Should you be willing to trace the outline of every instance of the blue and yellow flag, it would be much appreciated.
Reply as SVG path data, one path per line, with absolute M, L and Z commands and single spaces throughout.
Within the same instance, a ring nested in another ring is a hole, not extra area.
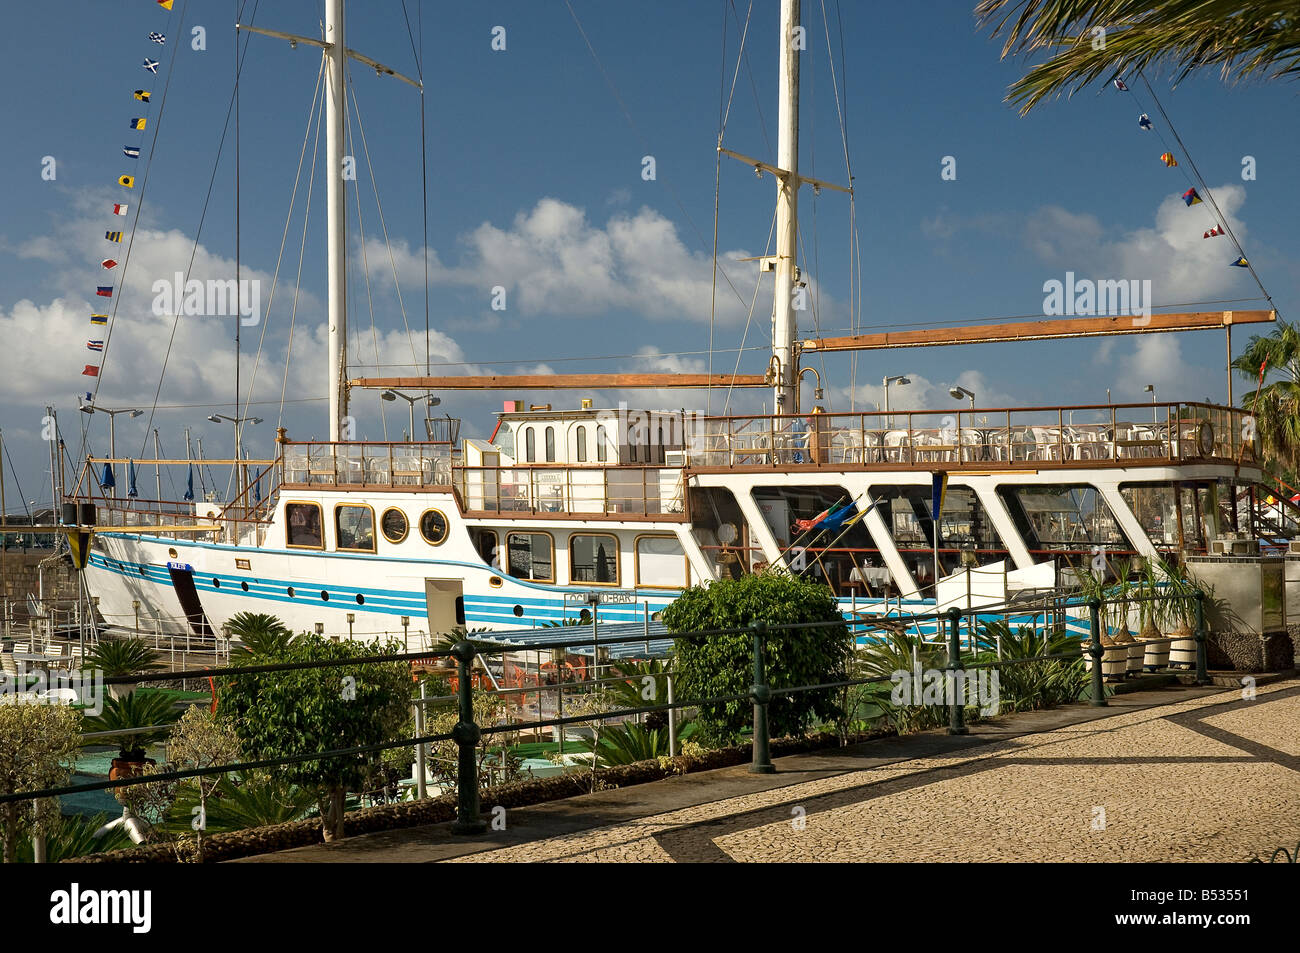
M 1200 204 L 1202 200 L 1199 196 L 1195 188 L 1190 188 L 1181 196 L 1188 207 L 1192 206 L 1196 204 Z
M 948 472 L 933 472 L 932 477 L 932 516 L 936 529 L 936 546 L 938 542 L 938 529 L 942 513 L 943 504 L 945 499 L 948 476 Z
M 147 122 L 147 117 L 137 117 L 130 119 L 129 128 L 136 130 L 142 130 L 146 128 Z
M 135 181 L 134 176 L 124 174 L 118 178 L 118 184 L 126 188 L 133 188 Z
M 1249 267 L 1248 261 L 1243 255 L 1230 263 L 1231 266 L 1244 267 Z

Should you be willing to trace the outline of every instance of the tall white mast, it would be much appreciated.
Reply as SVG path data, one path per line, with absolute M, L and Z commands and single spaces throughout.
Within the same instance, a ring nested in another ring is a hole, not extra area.
M 325 0 L 325 40 L 327 164 L 328 347 L 330 390 L 330 441 L 341 441 L 343 419 L 348 413 L 347 393 L 344 383 L 346 359 L 346 210 L 343 171 L 344 152 L 345 72 L 346 47 L 344 37 L 343 0 Z
M 798 174 L 799 138 L 799 50 L 795 44 L 796 29 L 800 24 L 800 0 L 782 0 L 781 11 L 778 140 L 777 165 L 786 174 L 777 176 L 778 184 L 774 305 L 771 348 L 780 365 L 774 381 L 774 408 L 776 413 L 793 412 L 796 367 L 794 367 L 797 326 L 793 297 L 798 278 L 797 259 L 797 203 L 800 180 Z

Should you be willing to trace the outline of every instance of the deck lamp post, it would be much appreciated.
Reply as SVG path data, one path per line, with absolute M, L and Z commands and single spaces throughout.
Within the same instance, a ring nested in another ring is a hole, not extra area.
M 1146 384 L 1143 391 L 1151 394 L 1153 417 L 1153 425 L 1158 424 L 1158 418 L 1156 404 L 1156 396 L 1154 384 Z
M 911 383 L 908 377 L 900 375 L 888 376 L 883 379 L 884 399 L 884 411 L 887 418 L 889 417 L 889 386 L 895 383 L 902 385 L 907 385 Z
M 97 406 L 92 403 L 83 403 L 80 408 L 81 412 L 91 415 L 97 412 L 107 414 L 110 420 L 110 446 L 109 455 L 110 459 L 116 459 L 115 442 L 115 419 L 118 414 L 129 414 L 131 418 L 139 417 L 143 414 L 143 410 L 132 408 L 125 408 L 113 409 Z M 111 497 L 116 497 L 116 487 L 115 482 L 109 488 Z
M 408 402 L 408 408 L 410 420 L 409 441 L 416 442 L 414 423 L 414 404 L 421 400 L 427 400 L 430 407 L 440 404 L 440 399 L 430 394 L 411 396 L 395 390 L 386 390 L 380 395 L 383 400 L 392 402 L 399 398 Z
M 243 417 L 232 417 L 228 415 L 214 413 L 208 416 L 207 420 L 214 423 L 228 422 L 234 424 L 234 444 L 235 452 L 234 457 L 239 475 L 239 496 L 243 495 L 247 488 L 247 475 L 239 462 L 241 458 L 242 424 L 256 425 L 263 422 L 263 418 L 253 416 Z
M 975 399 L 975 393 L 967 388 L 957 385 L 953 385 L 949 391 L 950 395 L 955 399 L 960 400 L 964 398 L 970 400 L 970 407 L 973 412 Z
M 346 620 L 349 627 L 349 640 L 351 641 L 353 637 L 353 625 L 355 621 L 355 612 L 348 612 L 346 615 Z

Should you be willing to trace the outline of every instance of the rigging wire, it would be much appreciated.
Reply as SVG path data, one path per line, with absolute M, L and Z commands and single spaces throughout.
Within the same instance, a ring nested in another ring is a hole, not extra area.
M 420 88 L 419 106 L 420 110 L 421 166 L 423 232 L 423 257 L 425 313 L 425 351 L 426 377 L 429 373 L 430 349 L 430 304 L 428 274 L 429 241 L 428 237 L 427 162 L 426 115 L 426 106 L 424 80 L 422 71 L 423 59 L 422 5 L 417 5 L 417 27 L 419 35 L 419 45 L 418 52 L 412 39 L 412 47 Z M 405 0 L 401 1 L 409 39 L 412 32 Z
M 182 44 L 176 43 L 173 47 L 166 78 L 159 102 L 158 112 L 142 179 L 130 236 L 118 281 L 119 289 L 124 288 L 135 238 L 141 218 L 146 190 L 149 184 L 149 175 L 158 141 L 162 119 L 179 49 Z M 116 323 L 116 315 L 122 299 L 120 293 L 115 299 L 107 327 L 100 365 L 101 369 L 106 365 L 113 331 Z M 89 415 L 92 421 L 82 421 L 81 457 L 86 455 L 89 426 L 93 422 L 93 415 Z M 90 403 L 95 404 L 103 379 L 102 369 L 95 381 L 95 386 Z M 188 4 L 185 0 L 178 21 L 178 34 L 182 31 Z M 147 443 L 148 430 L 146 426 L 141 456 Z M 213 178 L 216 173 L 216 166 L 214 162 Z M 204 213 L 206 213 L 207 200 L 205 200 Z
M 252 405 L 262 353 L 278 286 L 278 279 L 283 262 L 288 233 L 292 222 L 308 142 L 312 137 L 313 122 L 318 120 L 318 101 L 322 93 L 325 69 L 325 63 L 322 57 L 304 132 L 304 137 L 284 225 L 281 241 L 273 274 L 266 308 L 262 315 L 260 336 L 251 374 L 245 405 Z M 316 137 L 319 138 L 319 124 Z M 308 194 L 308 207 L 311 202 Z
M 1272 298 L 1266 290 L 1249 257 L 1238 240 L 1230 224 L 1218 205 L 1210 188 L 1199 171 L 1190 152 L 1185 145 L 1142 70 L 1138 69 L 1138 74 L 1183 154 L 1203 191 L 1205 198 L 1212 207 L 1217 218 L 1236 248 L 1241 259 L 1245 260 L 1247 269 L 1254 279 L 1265 299 L 1273 306 Z M 1163 135 L 1160 140 L 1164 142 Z

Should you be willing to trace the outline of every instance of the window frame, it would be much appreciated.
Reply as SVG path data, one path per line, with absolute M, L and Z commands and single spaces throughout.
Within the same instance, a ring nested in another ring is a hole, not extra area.
M 579 424 L 576 429 L 576 462 L 583 463 L 587 462 L 587 429 L 585 424 Z
M 323 516 L 323 509 L 320 502 L 316 501 L 296 500 L 287 500 L 285 504 L 285 542 L 286 548 L 318 551 L 325 551 L 325 526 Z M 290 536 L 291 522 L 289 512 L 289 507 L 298 505 L 315 507 L 319 521 L 321 540 L 319 545 L 311 545 L 289 542 Z
M 427 544 L 434 547 L 441 546 L 449 538 L 451 525 L 450 521 L 442 510 L 436 507 L 428 507 L 422 512 L 418 522 L 418 530 L 423 541 Z M 441 538 L 435 542 L 431 540 L 425 535 L 423 525 L 424 517 L 431 512 L 437 512 L 442 518 L 445 525 L 445 530 Z
M 530 425 L 524 428 L 525 446 L 525 463 L 531 463 L 535 462 L 536 452 L 536 440 L 535 427 Z
M 514 530 L 506 532 L 504 574 L 521 581 L 539 583 L 554 583 L 556 574 L 555 553 L 555 541 L 552 532 L 541 530 Z M 516 535 L 543 536 L 547 538 L 549 544 L 551 575 L 547 578 L 520 577 L 511 572 L 510 547 L 510 539 Z
M 556 462 L 556 434 L 555 427 L 549 425 L 544 428 L 543 436 L 544 450 L 544 462 L 551 463 Z
M 376 531 L 378 527 L 373 506 L 366 503 L 341 502 L 334 504 L 333 512 L 335 535 L 335 541 L 334 552 L 356 552 L 373 554 L 377 552 Z M 340 537 L 338 521 L 340 510 L 349 507 L 364 508 L 369 510 L 371 519 L 371 544 L 370 548 L 352 547 L 342 547 L 338 545 Z
M 675 590 L 689 588 L 691 584 L 691 566 L 689 557 L 680 537 L 673 534 L 651 533 L 645 533 L 636 535 L 633 541 L 633 585 L 635 589 Z M 683 582 L 682 586 L 671 586 L 656 584 L 642 583 L 640 578 L 639 557 L 639 544 L 642 539 L 669 539 L 675 541 L 681 550 L 684 565 Z
M 404 510 L 399 507 L 393 506 L 388 506 L 381 515 L 379 526 L 379 532 L 387 542 L 393 545 L 397 545 L 403 542 L 408 538 L 410 529 L 410 520 Z M 383 520 L 389 513 L 396 511 L 402 516 L 405 528 L 400 538 L 395 540 L 390 538 L 384 530 L 383 524 Z
M 568 544 L 569 568 L 569 583 L 576 585 L 618 588 L 621 583 L 621 559 L 620 542 L 617 534 L 609 533 L 576 532 L 570 534 Z M 580 537 L 601 538 L 612 540 L 614 544 L 615 564 L 614 582 L 604 582 L 577 580 L 574 576 L 574 566 L 573 549 L 575 541 Z

